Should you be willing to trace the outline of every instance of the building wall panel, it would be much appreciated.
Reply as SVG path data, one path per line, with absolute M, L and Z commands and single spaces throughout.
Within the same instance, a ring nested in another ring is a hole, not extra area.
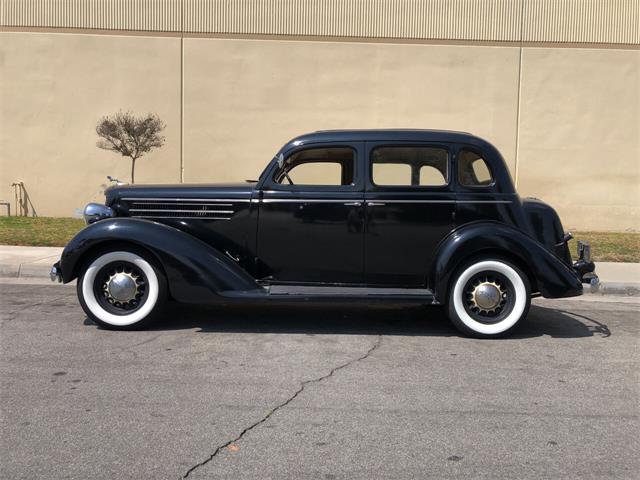
M 490 140 L 502 151 L 513 171 L 514 167 L 517 110 L 519 50 L 515 47 L 509 48 L 359 43 L 241 40 L 197 38 L 184 40 L 184 158 L 186 183 L 213 180 L 231 181 L 256 177 L 282 144 L 293 137 L 309 131 L 342 128 L 429 128 L 471 131 Z
M 23 181 L 38 214 L 42 216 L 72 216 L 88 202 L 105 200 L 102 194 L 107 174 L 129 181 L 131 161 L 117 154 L 96 148 L 95 126 L 101 117 L 121 110 L 130 110 L 138 114 L 157 112 L 167 125 L 165 130 L 166 142 L 161 149 L 150 153 L 138 160 L 136 168 L 136 179 L 142 182 L 180 182 L 180 40 L 173 38 L 130 37 L 97 35 L 73 35 L 18 33 L 0 33 L 0 198 L 11 201 L 13 210 L 14 197 L 11 182 Z
M 235 2 L 202 0 L 186 0 L 184 32 L 304 36 L 419 39 L 499 40 L 512 41 L 519 40 L 520 16 L 519 0 L 390 0 L 383 2 L 375 0 L 361 0 L 353 2 L 346 2 L 339 0 L 285 0 L 277 2 L 270 0 L 240 0 Z
M 623 50 L 528 48 L 523 52 L 518 161 L 518 189 L 521 195 L 532 195 L 547 201 L 559 210 L 566 227 L 596 230 L 623 229 L 640 230 L 640 51 Z
M 640 44 L 640 0 L 525 0 L 523 4 L 524 9 L 523 22 L 523 40 L 529 42 L 549 42 L 634 44 Z
M 0 25 L 13 27 L 114 30 L 129 30 L 175 32 L 181 32 L 181 0 L 0 0 Z
M 315 0 L 10 0 L 1 0 L 0 5 L 0 25 L 12 27 L 116 30 L 197 34 L 288 36 L 302 37 L 441 40 L 500 42 L 525 42 L 640 44 L 640 0 Z

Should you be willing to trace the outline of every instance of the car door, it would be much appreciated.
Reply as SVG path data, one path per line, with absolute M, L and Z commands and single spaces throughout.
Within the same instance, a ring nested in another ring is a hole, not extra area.
M 382 286 L 425 287 L 427 273 L 432 265 L 439 242 L 452 230 L 455 207 L 455 195 L 452 184 L 452 167 L 451 150 L 448 145 L 420 143 L 396 143 L 366 142 L 367 172 L 365 202 L 365 279 L 367 284 Z
M 364 280 L 363 249 L 364 216 L 363 212 L 364 186 L 362 168 L 364 144 L 360 143 L 344 144 L 319 144 L 304 146 L 285 153 L 268 173 L 260 191 L 257 242 L 257 250 L 260 267 L 264 277 L 274 283 L 362 284 Z

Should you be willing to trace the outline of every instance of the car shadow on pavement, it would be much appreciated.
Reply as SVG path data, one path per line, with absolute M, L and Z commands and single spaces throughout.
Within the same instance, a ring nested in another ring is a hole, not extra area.
M 204 333 L 254 333 L 388 335 L 415 336 L 461 336 L 448 319 L 443 307 L 413 305 L 339 304 L 304 304 L 288 305 L 254 305 L 192 306 L 173 304 L 168 305 L 163 316 L 151 329 L 156 331 L 190 329 L 197 328 Z M 506 339 L 518 339 L 538 337 L 546 335 L 557 338 L 607 337 L 611 335 L 608 326 L 592 317 L 567 311 L 533 305 L 524 323 Z M 84 324 L 94 324 L 88 318 Z
M 556 338 L 575 338 L 597 336 L 604 338 L 611 336 L 610 328 L 604 323 L 591 316 L 564 310 L 536 306 L 532 306 L 527 319 L 513 336 L 513 338 L 522 338 L 546 335 Z

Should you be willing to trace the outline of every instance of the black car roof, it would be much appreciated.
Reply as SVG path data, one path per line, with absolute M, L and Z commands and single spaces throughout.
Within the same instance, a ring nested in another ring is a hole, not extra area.
M 294 138 L 288 143 L 297 145 L 320 142 L 353 141 L 419 141 L 461 143 L 469 143 L 474 144 L 478 142 L 486 143 L 484 140 L 470 133 L 457 131 L 424 129 L 352 129 L 348 130 L 325 130 L 304 134 Z
M 301 135 L 292 139 L 283 146 L 278 153 L 286 154 L 292 150 L 307 145 L 326 143 L 357 142 L 423 142 L 461 144 L 471 146 L 481 151 L 484 158 L 489 164 L 495 179 L 497 187 L 501 192 L 514 193 L 515 191 L 507 166 L 500 152 L 489 142 L 468 132 L 427 129 L 351 129 L 347 130 L 326 130 L 313 132 Z

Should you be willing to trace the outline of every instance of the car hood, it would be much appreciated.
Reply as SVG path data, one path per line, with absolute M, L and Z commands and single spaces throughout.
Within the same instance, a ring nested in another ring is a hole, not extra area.
M 106 204 L 110 205 L 120 199 L 170 199 L 243 199 L 250 198 L 255 185 L 253 182 L 242 182 L 240 183 L 187 184 L 176 184 L 172 185 L 162 184 L 121 185 L 108 188 L 105 192 L 106 200 Z

